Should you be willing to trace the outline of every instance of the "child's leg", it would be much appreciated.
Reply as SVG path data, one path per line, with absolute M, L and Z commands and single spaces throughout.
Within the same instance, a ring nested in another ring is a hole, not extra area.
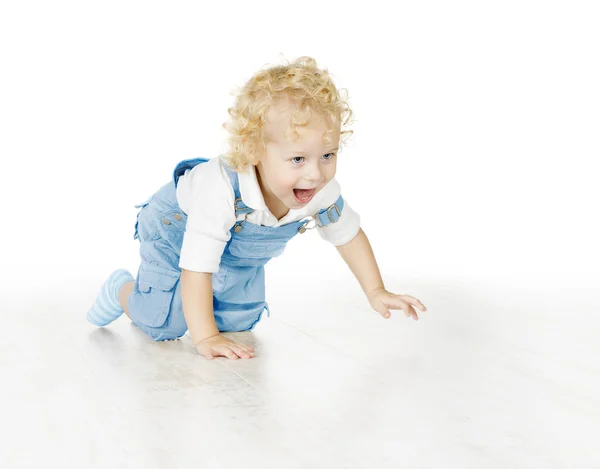
M 126 269 L 118 269 L 111 274 L 105 282 L 94 303 L 86 315 L 87 320 L 91 323 L 100 327 L 105 326 L 118 318 L 124 312 L 120 304 L 119 294 L 121 287 L 127 283 L 133 283 L 134 278 Z
M 119 293 L 119 302 L 123 310 L 127 316 L 131 319 L 128 309 L 128 300 L 135 283 L 134 281 L 129 281 L 122 286 Z
M 119 285 L 119 290 L 115 292 L 115 299 L 119 306 L 119 310 L 126 313 L 132 322 L 155 341 L 170 339 L 182 336 L 187 328 L 181 305 L 179 290 L 180 270 L 178 266 L 180 252 L 186 219 L 177 203 L 175 186 L 170 182 L 157 191 L 147 204 L 143 204 L 138 214 L 135 233 L 140 242 L 140 265 L 136 278 L 131 277 Z

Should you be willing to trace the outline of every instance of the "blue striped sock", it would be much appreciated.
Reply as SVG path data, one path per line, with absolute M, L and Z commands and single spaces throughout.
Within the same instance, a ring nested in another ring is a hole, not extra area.
M 120 305 L 118 298 L 119 291 L 124 284 L 129 281 L 133 281 L 134 277 L 125 269 L 119 269 L 112 273 L 105 282 L 91 309 L 86 313 L 86 319 L 95 326 L 105 326 L 118 318 L 124 312 Z

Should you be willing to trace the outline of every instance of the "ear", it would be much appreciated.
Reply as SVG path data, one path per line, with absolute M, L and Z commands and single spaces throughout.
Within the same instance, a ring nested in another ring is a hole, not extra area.
M 248 161 L 248 165 L 249 164 L 253 166 L 257 166 L 264 158 L 264 150 L 261 152 L 256 152 L 251 160 Z

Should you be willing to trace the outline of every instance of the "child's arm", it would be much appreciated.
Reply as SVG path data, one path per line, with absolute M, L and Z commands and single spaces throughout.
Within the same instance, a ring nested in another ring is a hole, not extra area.
M 208 338 L 219 334 L 214 317 L 213 302 L 212 279 L 212 273 L 196 272 L 182 269 L 181 278 L 181 290 L 183 310 L 185 318 L 193 343 L 196 344 L 201 341 Z
M 182 269 L 181 278 L 181 291 L 184 316 L 193 342 L 198 352 L 207 358 L 211 359 L 218 356 L 225 356 L 232 359 L 253 357 L 253 347 L 242 344 L 221 336 L 215 322 L 213 304 L 212 273 L 198 272 Z
M 356 236 L 349 242 L 336 248 L 357 279 L 363 291 L 368 295 L 370 292 L 379 288 L 384 289 L 383 281 L 370 244 L 366 235 L 361 228 Z
M 403 309 L 407 317 L 411 316 L 418 321 L 418 317 L 411 305 L 418 306 L 422 311 L 426 310 L 425 306 L 417 299 L 408 295 L 396 295 L 387 291 L 384 286 L 382 278 L 369 241 L 364 231 L 360 229 L 357 235 L 349 242 L 336 248 L 355 276 L 373 308 L 387 319 L 390 315 L 389 309 Z

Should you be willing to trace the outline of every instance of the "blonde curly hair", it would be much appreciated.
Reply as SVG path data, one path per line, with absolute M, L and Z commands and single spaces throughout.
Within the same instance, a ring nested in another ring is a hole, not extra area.
M 242 88 L 238 90 L 234 106 L 227 110 L 232 120 L 222 125 L 229 133 L 228 142 L 229 150 L 221 155 L 225 162 L 237 171 L 244 171 L 248 164 L 256 163 L 263 154 L 267 141 L 263 129 L 269 109 L 280 100 L 288 99 L 299 107 L 292 115 L 291 129 L 297 139 L 298 135 L 296 127 L 309 125 L 313 113 L 330 118 L 330 122 L 348 125 L 353 114 L 347 102 L 347 89 L 338 90 L 334 84 L 327 69 L 319 69 L 315 59 L 303 55 L 290 64 L 275 66 L 261 70 L 249 79 Z M 340 151 L 343 142 L 353 134 L 353 130 L 342 130 L 340 134 Z M 331 139 L 327 134 L 325 140 L 327 145 L 331 145 Z M 341 96 L 340 91 L 345 91 L 345 98 Z M 326 134 L 332 132 L 331 128 Z

